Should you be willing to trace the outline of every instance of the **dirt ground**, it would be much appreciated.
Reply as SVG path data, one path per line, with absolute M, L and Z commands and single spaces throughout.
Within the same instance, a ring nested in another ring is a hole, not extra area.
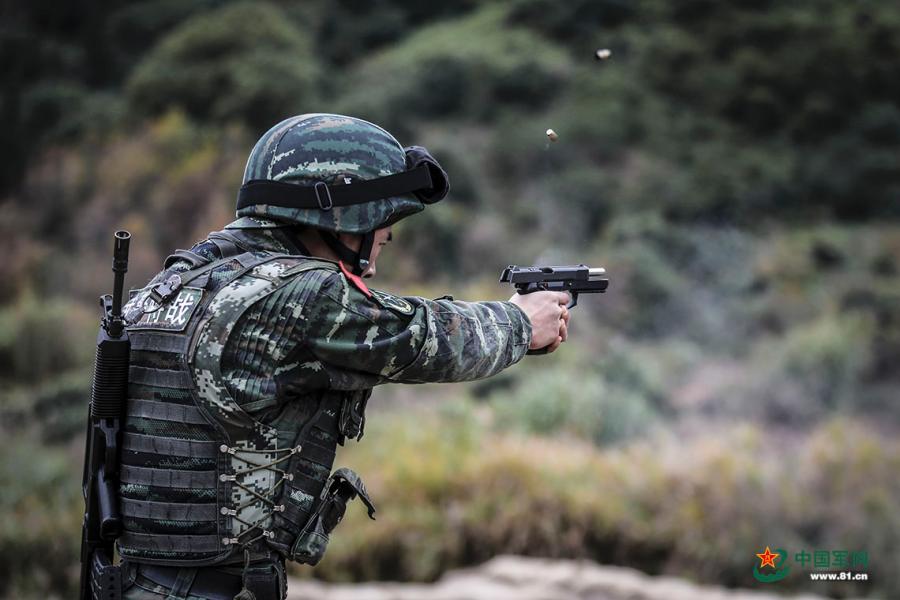
M 825 600 L 821 595 L 782 596 L 772 593 L 701 586 L 672 577 L 652 577 L 631 569 L 603 566 L 587 561 L 553 560 L 508 556 L 500 556 L 476 568 L 451 572 L 434 584 L 367 583 L 363 584 L 329 584 L 305 580 L 290 580 L 288 600 L 565 600 L 771 600 L 789 597 L 798 600 Z

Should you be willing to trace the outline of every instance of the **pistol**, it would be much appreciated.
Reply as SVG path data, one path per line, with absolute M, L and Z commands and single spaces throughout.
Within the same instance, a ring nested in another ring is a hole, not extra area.
M 522 267 L 511 265 L 504 270 L 500 278 L 500 282 L 513 284 L 519 294 L 526 294 L 541 290 L 570 292 L 571 301 L 566 308 L 576 307 L 579 293 L 605 293 L 609 282 L 604 268 L 592 268 L 582 264 L 571 266 L 544 266 Z

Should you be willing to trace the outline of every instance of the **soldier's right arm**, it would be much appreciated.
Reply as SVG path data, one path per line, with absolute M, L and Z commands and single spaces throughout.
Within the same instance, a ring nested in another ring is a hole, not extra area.
M 460 302 L 447 299 L 432 300 L 416 297 L 399 297 L 377 291 L 368 292 L 340 273 L 332 272 L 321 280 L 316 293 L 308 296 L 303 307 L 303 318 L 297 332 L 299 343 L 316 358 L 319 378 L 327 374 L 327 386 L 333 389 L 360 389 L 387 382 L 410 383 L 467 381 L 491 376 L 519 361 L 525 354 L 531 342 L 531 324 L 523 311 L 510 302 Z

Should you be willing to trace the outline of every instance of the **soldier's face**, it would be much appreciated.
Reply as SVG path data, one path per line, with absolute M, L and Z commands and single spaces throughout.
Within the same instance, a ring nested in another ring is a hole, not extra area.
M 391 227 L 386 227 L 375 231 L 375 235 L 372 249 L 370 257 L 370 263 L 367 269 L 362 274 L 362 278 L 372 278 L 376 273 L 376 261 L 383 247 L 391 241 L 392 236 Z

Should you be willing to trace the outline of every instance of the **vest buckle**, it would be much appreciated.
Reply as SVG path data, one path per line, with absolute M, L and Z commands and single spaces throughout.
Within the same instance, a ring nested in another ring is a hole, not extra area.
M 157 305 L 161 305 L 165 303 L 169 300 L 179 291 L 182 286 L 181 278 L 177 274 L 173 274 L 164 281 L 154 286 L 151 290 L 149 296 Z

